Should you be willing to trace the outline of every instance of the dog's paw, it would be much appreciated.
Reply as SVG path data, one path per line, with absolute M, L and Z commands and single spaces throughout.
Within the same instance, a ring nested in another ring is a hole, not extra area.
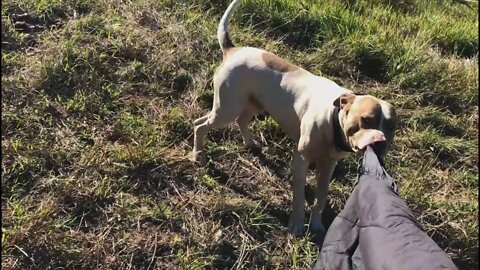
M 299 219 L 291 216 L 289 220 L 289 229 L 290 233 L 296 236 L 300 236 L 304 234 L 304 226 L 303 219 Z
M 192 152 L 189 159 L 194 163 L 199 165 L 200 166 L 204 166 L 206 163 L 206 156 L 203 152 L 197 151 L 193 151 L 195 152 Z
M 251 148 L 256 147 L 256 143 L 251 139 L 247 140 L 244 139 L 244 143 L 243 141 L 245 147 L 247 148 Z
M 325 236 L 326 232 L 326 228 L 325 227 L 322 223 L 321 221 L 315 221 L 311 220 L 313 221 L 310 224 L 310 228 L 309 228 L 311 233 L 316 235 L 323 236 L 321 237 Z
M 255 154 L 260 154 L 262 150 L 261 147 L 254 143 L 250 145 L 247 145 L 245 146 L 247 151 L 250 153 Z

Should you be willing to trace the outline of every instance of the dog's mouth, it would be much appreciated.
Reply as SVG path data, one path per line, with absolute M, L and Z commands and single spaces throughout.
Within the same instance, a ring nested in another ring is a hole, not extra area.
M 367 146 L 370 144 L 377 154 L 384 152 L 383 148 L 386 148 L 386 140 L 385 136 L 383 132 L 375 129 L 369 129 L 367 130 L 362 130 L 354 134 L 353 136 L 349 137 L 349 143 L 351 147 L 354 152 L 359 152 L 363 153 Z
M 387 145 L 386 141 L 378 141 L 380 142 L 375 142 L 372 144 L 370 144 L 371 147 L 378 157 L 384 157 L 386 152 Z M 365 147 L 361 149 L 359 149 L 355 147 L 354 151 L 359 153 L 363 155 L 367 148 L 368 147 Z

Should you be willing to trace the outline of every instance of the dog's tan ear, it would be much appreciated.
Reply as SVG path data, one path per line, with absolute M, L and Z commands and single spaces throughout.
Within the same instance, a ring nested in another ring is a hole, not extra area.
M 353 103 L 354 100 L 356 96 L 354 94 L 348 93 L 344 93 L 346 94 L 343 94 L 336 99 L 333 104 L 336 107 L 338 107 L 345 111 L 348 111 Z

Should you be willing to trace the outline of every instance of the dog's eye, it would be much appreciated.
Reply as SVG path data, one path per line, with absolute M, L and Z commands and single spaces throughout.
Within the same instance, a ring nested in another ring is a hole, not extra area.
M 363 126 L 369 126 L 371 122 L 371 119 L 366 117 L 361 117 L 361 121 Z

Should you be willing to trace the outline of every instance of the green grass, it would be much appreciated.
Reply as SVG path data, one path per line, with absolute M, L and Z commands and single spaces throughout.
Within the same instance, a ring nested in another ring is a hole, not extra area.
M 222 59 L 215 33 L 218 22 L 229 2 L 221 0 L 195 1 L 152 0 L 126 1 L 7 0 L 2 6 L 2 266 L 6 269 L 66 268 L 71 269 L 168 269 L 239 268 L 310 269 L 319 250 L 310 237 L 296 238 L 289 235 L 286 228 L 291 201 L 289 171 L 293 143 L 268 115 L 257 115 L 251 126 L 261 151 L 254 153 L 244 150 L 238 129 L 233 125 L 210 132 L 207 138 L 209 162 L 206 168 L 197 168 L 186 159 L 193 142 L 193 120 L 207 112 L 212 106 L 212 75 Z M 475 11 L 453 1 L 403 1 L 369 0 L 352 4 L 346 1 L 245 0 L 232 18 L 230 33 L 235 44 L 265 48 L 315 73 L 327 77 L 352 90 L 370 93 L 391 102 L 397 108 L 400 120 L 395 142 L 386 160 L 388 169 L 397 181 L 400 191 L 426 231 L 461 269 L 476 269 L 478 265 L 478 151 L 478 33 L 478 16 Z M 331 188 L 327 221 L 342 209 L 356 179 L 356 156 L 348 156 L 335 170 Z M 310 175 L 306 200 L 312 204 L 312 179 Z

